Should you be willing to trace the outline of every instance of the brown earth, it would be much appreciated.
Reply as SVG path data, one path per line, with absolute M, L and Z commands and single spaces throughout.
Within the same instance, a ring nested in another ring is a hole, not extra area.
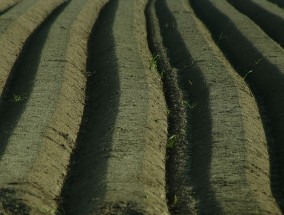
M 284 65 L 283 34 L 284 13 L 282 0 L 121 0 L 1 0 L 0 6 L 0 214 L 6 215 L 72 214 L 76 215 L 133 214 L 283 214 L 284 176 L 284 98 Z
M 0 3 L 0 15 L 4 14 L 6 12 L 16 5 L 20 0 L 2 0 Z

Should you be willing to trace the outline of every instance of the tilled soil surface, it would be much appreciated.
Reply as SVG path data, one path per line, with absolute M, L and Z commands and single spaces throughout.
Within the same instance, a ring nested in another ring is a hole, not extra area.
M 138 214 L 161 215 L 172 214 L 283 214 L 284 208 L 284 0 L 46 0 L 0 0 L 0 211 L 1 215 L 75 215 Z

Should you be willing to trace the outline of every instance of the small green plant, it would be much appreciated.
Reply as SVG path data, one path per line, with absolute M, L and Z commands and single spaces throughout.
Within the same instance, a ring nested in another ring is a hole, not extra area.
M 170 148 L 174 148 L 176 144 L 177 139 L 176 136 L 177 135 L 173 135 L 169 137 L 167 143 L 166 147 L 172 149 Z
M 256 65 L 260 64 L 263 60 L 264 59 L 260 58 L 255 61 L 255 65 Z
M 85 77 L 88 78 L 92 76 L 97 72 L 95 71 L 87 70 L 85 73 Z
M 178 200 L 177 196 L 175 194 L 173 200 L 172 205 L 175 206 L 177 204 Z
M 248 75 L 254 71 L 252 70 L 251 70 L 247 72 L 243 78 L 245 80 Z
M 167 116 L 170 116 L 171 112 L 171 111 L 168 107 L 167 109 Z
M 196 102 L 192 102 L 190 105 L 187 101 L 184 101 L 184 104 L 190 109 L 194 109 L 197 105 L 197 103 Z
M 149 63 L 149 68 L 150 70 L 158 68 L 157 67 L 157 60 L 159 59 L 159 55 L 155 55 L 153 56 L 152 57 L 152 58 Z
M 165 71 L 163 69 L 162 72 L 160 74 L 161 78 L 165 77 L 164 76 Z
M 16 94 L 15 93 L 12 97 L 12 99 L 10 101 L 17 103 L 18 103 L 26 99 L 26 97 L 22 95 Z
M 188 66 L 189 68 L 194 67 L 195 67 L 196 61 L 193 57 L 191 60 L 191 62 Z
M 223 40 L 227 39 L 227 36 L 223 33 L 225 32 L 221 32 L 221 34 L 220 34 L 218 39 L 218 43 Z
M 170 200 L 169 198 L 169 203 L 171 207 L 175 207 L 178 201 L 178 198 L 176 194 L 175 195 L 171 195 Z

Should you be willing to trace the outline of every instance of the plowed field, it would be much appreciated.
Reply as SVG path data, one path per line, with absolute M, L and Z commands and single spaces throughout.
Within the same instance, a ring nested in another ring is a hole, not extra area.
M 0 215 L 120 215 L 229 214 L 243 215 L 250 214 L 284 214 L 284 0 L 25 0 L 0 0 Z

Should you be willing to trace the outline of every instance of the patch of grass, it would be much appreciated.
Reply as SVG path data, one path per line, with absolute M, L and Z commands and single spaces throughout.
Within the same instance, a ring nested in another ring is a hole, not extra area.
M 156 55 L 152 56 L 152 58 L 149 63 L 149 68 L 150 70 L 158 68 L 157 67 L 157 60 L 158 60 L 160 56 L 159 55 Z

